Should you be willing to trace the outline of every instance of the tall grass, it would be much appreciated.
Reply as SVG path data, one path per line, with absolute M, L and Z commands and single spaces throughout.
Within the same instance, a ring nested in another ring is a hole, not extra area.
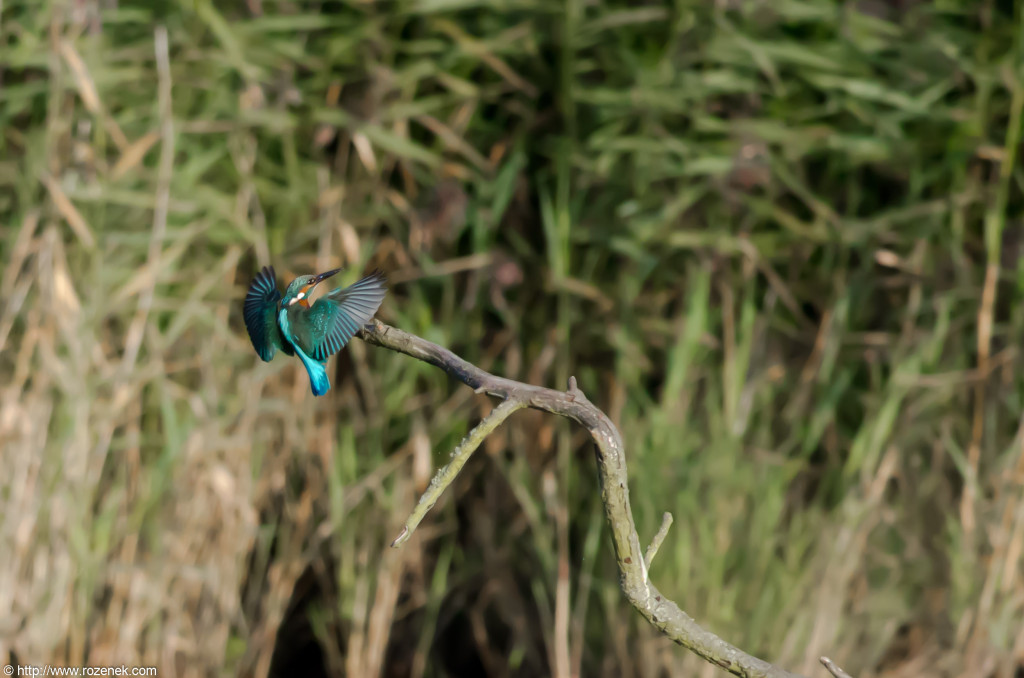
M 856 675 L 1012 676 L 1024 666 L 1024 464 L 1019 346 L 1024 338 L 1023 175 L 1018 159 L 1024 91 L 1024 16 L 1015 2 L 503 2 L 163 2 L 6 0 L 0 11 L 0 554 L 0 657 L 23 663 L 158 665 L 162 675 L 711 676 L 716 671 L 663 640 L 623 603 L 605 531 L 589 446 L 577 430 L 532 411 L 517 414 L 488 444 L 403 550 L 386 548 L 432 471 L 490 404 L 427 366 L 354 343 L 332 362 L 332 395 L 314 400 L 297 360 L 257 361 L 241 325 L 240 299 L 257 266 L 273 262 L 282 278 L 344 264 L 348 283 L 375 264 L 387 270 L 393 286 L 379 316 L 508 377 L 560 388 L 571 373 L 624 431 L 635 507 L 645 539 L 669 509 L 677 520 L 651 571 L 660 588 L 702 623 L 747 650 L 808 674 L 825 653 Z

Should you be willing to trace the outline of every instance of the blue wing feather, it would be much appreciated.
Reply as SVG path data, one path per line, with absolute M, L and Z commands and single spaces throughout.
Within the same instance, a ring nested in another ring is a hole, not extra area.
M 251 283 L 243 307 L 245 324 L 251 341 L 255 350 L 262 360 L 270 362 L 278 347 L 289 355 L 293 353 L 283 340 L 277 324 L 277 312 L 282 295 L 277 287 L 275 273 L 272 267 L 263 267 Z
M 386 294 L 385 275 L 379 270 L 350 286 L 334 290 L 315 302 L 305 313 L 301 325 L 304 331 L 295 334 L 300 346 L 313 360 L 326 361 L 329 356 L 342 350 L 361 327 L 370 321 L 379 308 Z

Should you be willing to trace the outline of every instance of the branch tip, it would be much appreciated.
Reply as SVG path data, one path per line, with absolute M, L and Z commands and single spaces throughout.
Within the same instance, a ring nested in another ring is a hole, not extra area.
M 672 524 L 674 519 L 670 512 L 664 512 L 661 525 L 651 542 L 645 553 L 644 559 L 646 567 L 649 568 L 660 547 L 667 535 L 668 531 Z
M 828 657 L 822 656 L 819 661 L 834 678 L 853 678 L 848 673 L 838 666 Z
M 467 434 L 451 454 L 451 461 L 436 472 L 428 487 L 410 514 L 400 535 L 391 543 L 395 548 L 405 542 L 436 503 L 445 490 L 455 479 L 472 454 L 489 434 L 514 412 L 526 406 L 526 402 L 510 397 L 498 405 Z
M 411 533 L 410 532 L 408 525 L 402 527 L 403 528 L 401 532 L 392 542 L 390 546 L 393 548 L 397 548 L 407 541 Z

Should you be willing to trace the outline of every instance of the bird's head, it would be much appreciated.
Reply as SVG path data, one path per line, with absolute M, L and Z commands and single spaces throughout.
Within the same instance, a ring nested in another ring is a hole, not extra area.
M 296 303 L 306 307 L 310 305 L 308 299 L 317 285 L 324 280 L 343 270 L 339 268 L 315 275 L 306 275 L 300 276 L 293 280 L 288 286 L 282 301 L 282 306 L 289 306 Z

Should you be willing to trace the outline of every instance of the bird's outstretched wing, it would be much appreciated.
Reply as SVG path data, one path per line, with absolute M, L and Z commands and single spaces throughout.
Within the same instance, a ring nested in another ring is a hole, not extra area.
M 334 290 L 315 302 L 306 313 L 305 331 L 298 336 L 302 348 L 315 360 L 324 361 L 331 355 L 341 350 L 363 325 L 370 321 L 379 308 L 386 294 L 385 275 L 378 270 L 348 287 Z
M 244 320 L 251 342 L 261 359 L 269 362 L 279 347 L 288 354 L 293 353 L 282 337 L 277 322 L 277 314 L 282 296 L 277 287 L 275 273 L 272 267 L 263 267 L 251 283 L 244 304 Z

